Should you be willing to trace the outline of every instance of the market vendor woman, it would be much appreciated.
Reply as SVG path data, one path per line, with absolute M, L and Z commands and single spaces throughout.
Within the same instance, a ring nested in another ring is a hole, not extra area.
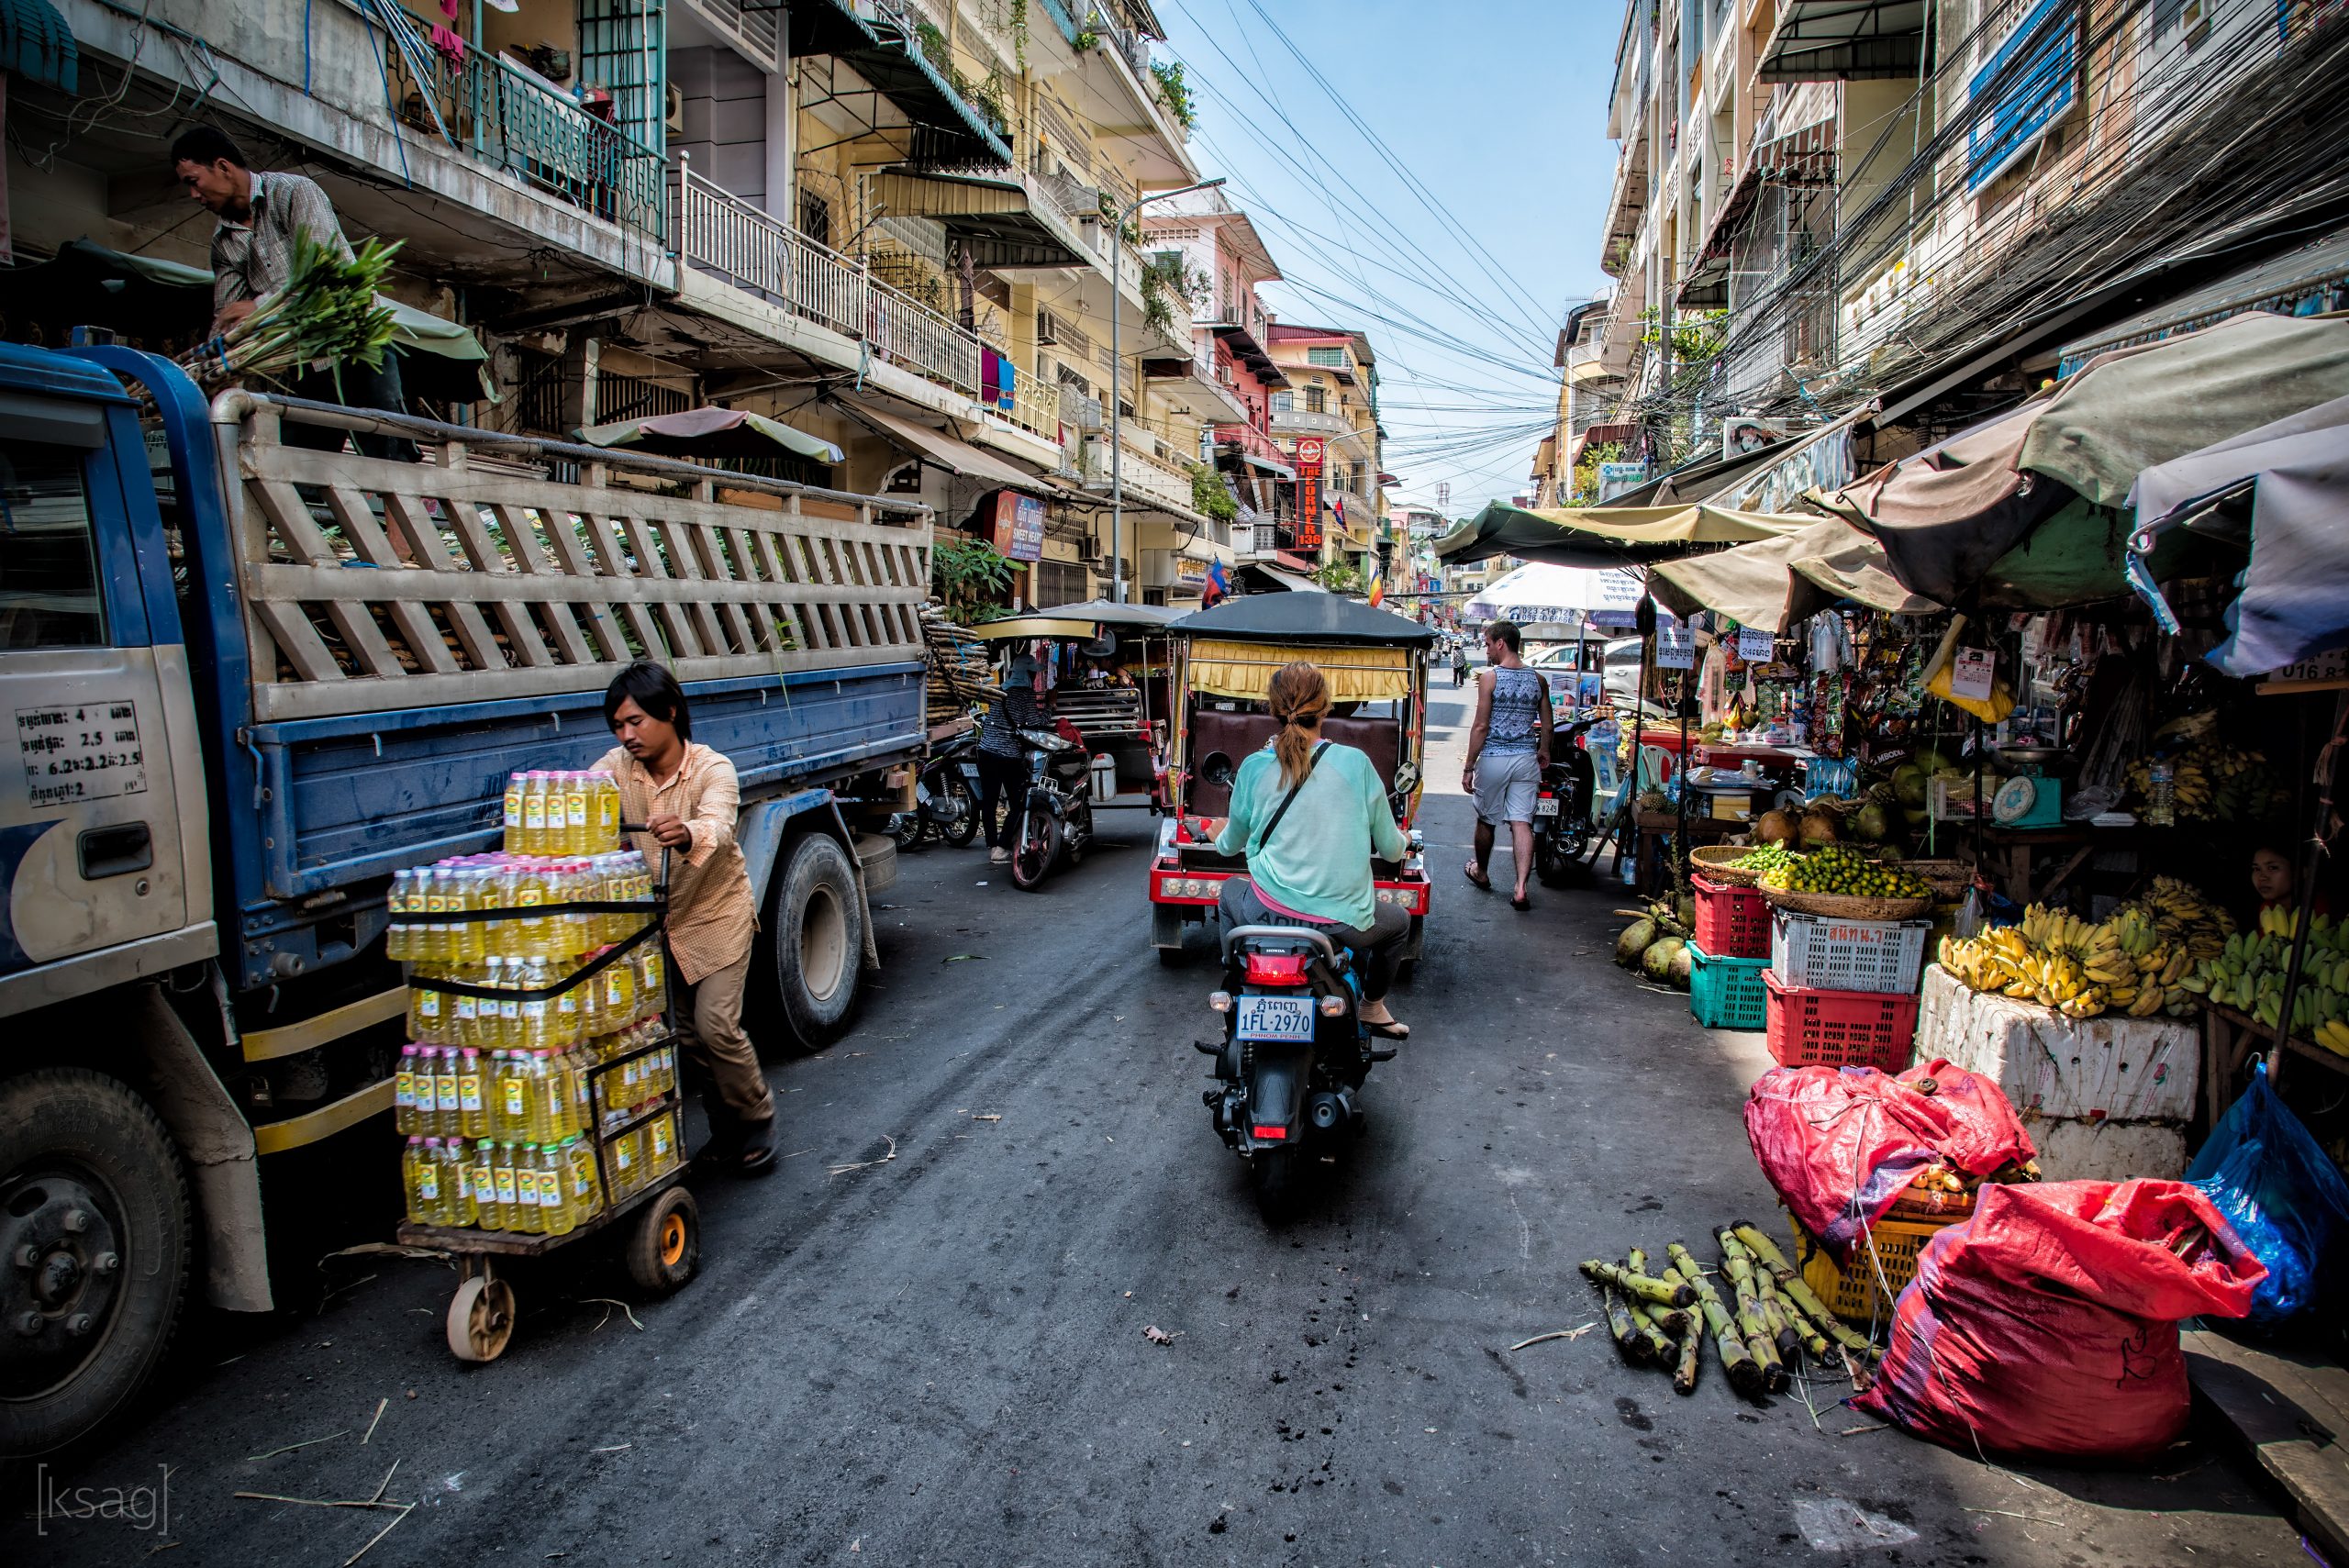
M 667 938 L 680 1032 L 701 1085 L 713 1135 L 698 1160 L 747 1176 L 774 1169 L 774 1103 L 756 1054 L 740 1022 L 755 925 L 754 902 L 742 855 L 735 839 L 740 787 L 735 766 L 710 747 L 692 742 L 688 702 L 669 669 L 641 660 L 624 669 L 607 688 L 603 709 L 618 744 L 595 765 L 618 781 L 623 821 L 646 825 L 636 844 L 654 864 L 669 851 Z

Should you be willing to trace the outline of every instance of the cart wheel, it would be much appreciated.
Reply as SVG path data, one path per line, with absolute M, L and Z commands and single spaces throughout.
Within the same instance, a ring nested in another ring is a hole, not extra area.
M 692 1195 L 681 1187 L 673 1187 L 651 1204 L 636 1221 L 627 1251 L 627 1266 L 632 1281 L 642 1290 L 656 1295 L 668 1295 L 682 1287 L 697 1271 L 699 1253 L 698 1211 Z
M 445 1327 L 447 1343 L 457 1360 L 471 1362 L 489 1362 L 502 1354 L 510 1342 L 514 1329 L 516 1308 L 513 1288 L 505 1280 L 476 1275 L 461 1282 L 449 1307 Z

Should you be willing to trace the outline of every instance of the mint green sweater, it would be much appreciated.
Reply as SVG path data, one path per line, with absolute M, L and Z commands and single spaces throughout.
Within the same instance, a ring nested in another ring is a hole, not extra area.
M 1373 923 L 1376 906 L 1371 863 L 1374 849 L 1382 859 L 1400 859 L 1408 849 L 1375 767 L 1364 751 L 1349 746 L 1331 743 L 1267 843 L 1253 843 L 1286 794 L 1276 758 L 1268 747 L 1244 759 L 1233 782 L 1229 818 L 1215 842 L 1219 853 L 1247 856 L 1250 874 L 1263 896 L 1301 915 L 1365 929 Z

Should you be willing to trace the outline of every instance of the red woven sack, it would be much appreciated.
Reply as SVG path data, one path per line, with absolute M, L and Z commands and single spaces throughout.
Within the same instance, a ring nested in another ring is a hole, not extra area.
M 1776 1068 L 1754 1083 L 1743 1115 L 1750 1142 L 1763 1172 L 1797 1219 L 1842 1263 L 1864 1228 L 1883 1216 L 1920 1170 L 1940 1162 L 1977 1177 L 2035 1157 L 2035 1148 L 2002 1092 L 1993 1081 L 1937 1060 L 1890 1076 L 1872 1068 Z
M 2189 1316 L 2243 1317 L 2265 1272 L 2201 1191 L 2179 1181 L 2127 1181 L 1983 1187 L 1974 1218 L 1943 1231 L 1923 1249 L 1915 1280 L 1898 1298 L 1890 1348 L 1873 1385 L 1853 1405 L 1964 1453 L 2125 1462 L 2149 1458 L 2180 1438 L 2188 1419 L 2190 1392 L 2176 1322 Z

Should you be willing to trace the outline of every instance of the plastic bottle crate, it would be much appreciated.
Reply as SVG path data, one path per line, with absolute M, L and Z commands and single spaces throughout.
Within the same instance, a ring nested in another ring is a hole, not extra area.
M 1760 893 L 1753 888 L 1720 885 L 1696 875 L 1692 879 L 1695 908 L 1694 935 L 1696 942 L 1708 953 L 1721 959 L 1769 959 L 1773 948 L 1769 906 Z
M 1872 1066 L 1889 1074 L 1909 1064 L 1920 1005 L 1916 995 L 1870 992 L 1849 992 L 1787 986 L 1774 969 L 1765 973 L 1766 1043 L 1773 1058 L 1782 1066 Z
M 1873 1321 L 1881 1328 L 1889 1322 L 1898 1294 L 1913 1281 L 1922 1250 L 1932 1239 L 1951 1225 L 1964 1222 L 1970 1215 L 1936 1221 L 1876 1220 L 1853 1251 L 1851 1268 L 1845 1269 L 1789 1215 L 1787 1219 L 1797 1247 L 1793 1258 L 1808 1288 L 1837 1317 L 1864 1326 Z M 1877 1262 L 1894 1295 L 1886 1296 L 1876 1276 Z M 1867 1250 L 1871 1237 L 1876 1262 L 1872 1262 Z
M 1763 977 L 1769 968 L 1767 959 L 1720 957 L 1710 954 L 1701 942 L 1691 942 L 1691 1012 L 1701 1027 L 1758 1031 L 1765 1027 L 1765 1008 Z
M 1915 993 L 1920 985 L 1927 940 L 1932 929 L 1932 920 L 1884 921 L 1850 920 L 1778 910 L 1771 913 L 1770 952 L 1773 969 L 1787 986 L 1854 992 Z

